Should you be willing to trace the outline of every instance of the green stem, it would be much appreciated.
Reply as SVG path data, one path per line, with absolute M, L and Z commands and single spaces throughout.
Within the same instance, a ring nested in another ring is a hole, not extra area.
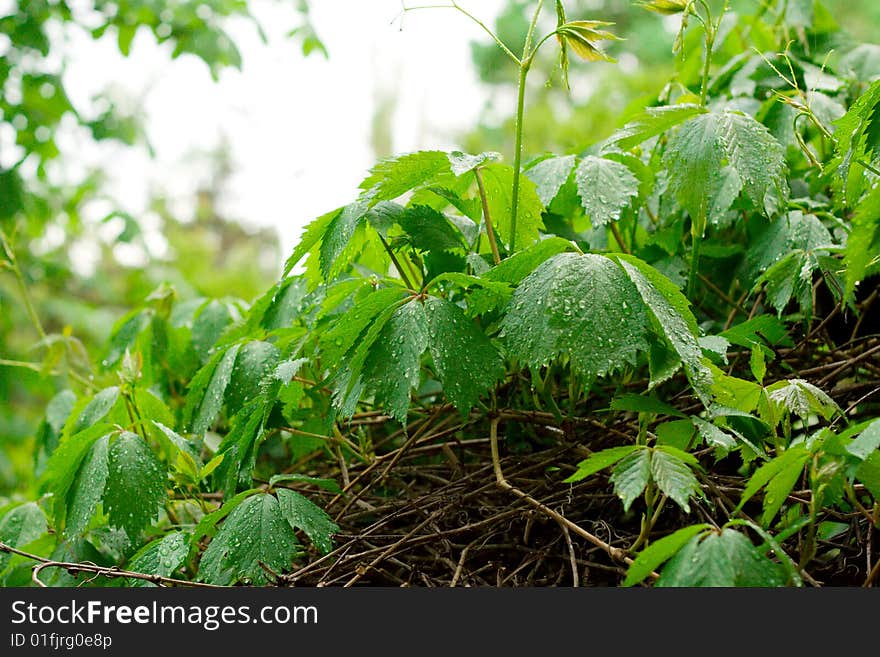
M 531 21 L 524 45 L 520 65 L 515 126 L 515 134 L 511 212 L 511 223 L 510 254 L 515 254 L 517 220 L 523 143 L 523 125 L 526 87 L 527 76 L 535 53 L 532 49 L 534 34 L 543 5 L 543 0 L 539 0 L 538 4 Z M 546 39 L 546 38 L 539 43 L 538 48 Z
M 858 160 L 854 160 L 857 164 L 861 166 L 868 171 L 876 175 L 880 176 L 880 170 L 873 166 L 867 162 L 861 159 L 856 159 Z
M 705 53 L 700 92 L 701 101 L 701 105 L 705 107 L 707 100 L 709 76 L 712 57 L 712 51 L 716 36 L 716 32 L 713 26 L 711 12 L 707 3 L 702 0 L 700 2 L 706 12 L 706 19 L 704 23 L 705 37 Z
M 526 60 L 520 67 L 518 86 L 518 94 L 515 127 L 514 164 L 511 209 L 511 225 L 510 254 L 515 253 L 517 221 L 522 153 L 523 126 L 526 80 L 531 60 Z
M 409 278 L 405 270 L 401 265 L 387 242 L 380 233 L 379 238 L 382 244 L 390 258 L 392 263 L 406 286 L 410 290 L 415 291 L 415 288 Z
M 0 367 L 9 367 L 27 369 L 36 372 L 42 372 L 43 368 L 41 364 L 29 362 L 3 359 L 0 359 Z
M 482 206 L 484 222 L 493 257 L 493 261 L 495 265 L 500 264 L 500 255 L 490 213 L 487 196 L 480 168 L 478 166 L 474 171 Z
M 19 265 L 13 249 L 4 231 L 0 228 L 0 241 L 9 263 L 9 265 L 15 276 L 26 311 L 33 325 L 42 340 L 46 337 L 46 333 L 32 303 L 25 279 Z
M 695 292 L 698 275 L 700 254 L 702 241 L 702 236 L 703 230 L 692 232 L 692 245 L 687 292 L 687 297 L 692 300 Z M 702 221 L 698 222 L 702 225 L 706 222 Z
M 627 246 L 625 241 L 618 227 L 616 222 L 611 222 L 610 227 L 611 231 L 621 250 L 626 254 L 630 254 L 631 252 Z
M 640 532 L 635 542 L 630 546 L 629 551 L 634 552 L 638 550 L 642 545 L 647 543 L 651 531 L 653 526 L 654 510 L 655 487 L 653 482 L 649 480 L 644 493 L 644 497 L 646 508 L 641 520 Z
M 513 62 L 518 66 L 520 65 L 520 60 L 496 34 L 484 23 L 460 6 L 453 0 L 451 4 L 445 5 L 431 4 L 433 5 L 423 5 L 412 7 L 403 7 L 403 13 L 407 12 L 428 9 L 455 9 L 471 20 L 488 34 L 492 39 Z

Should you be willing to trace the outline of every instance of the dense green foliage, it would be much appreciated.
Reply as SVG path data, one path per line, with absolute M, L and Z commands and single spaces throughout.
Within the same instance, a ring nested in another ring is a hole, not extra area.
M 576 436 L 589 454 L 580 462 L 558 462 L 546 473 L 561 488 L 592 480 L 607 488 L 638 524 L 636 539 L 607 553 L 630 558 L 621 586 L 653 581 L 657 586 L 775 586 L 814 583 L 835 539 L 857 543 L 880 526 L 880 426 L 877 327 L 870 319 L 880 261 L 879 172 L 880 47 L 848 41 L 819 2 L 756 3 L 648 0 L 643 8 L 681 18 L 681 31 L 668 42 L 676 57 L 674 77 L 660 95 L 598 142 L 571 153 L 522 153 L 527 78 L 537 52 L 554 51 L 564 75 L 583 66 L 611 66 L 602 45 L 615 40 L 606 21 L 574 19 L 561 3 L 520 3 L 533 13 L 519 47 L 498 49 L 519 79 L 512 163 L 498 154 L 427 151 L 399 155 L 376 163 L 351 201 L 317 218 L 306 228 L 280 279 L 253 302 L 199 299 L 181 302 L 167 290 L 155 292 L 117 322 L 101 350 L 95 378 L 67 380 L 48 405 L 36 448 L 37 501 L 11 502 L 0 520 L 0 541 L 38 556 L 217 584 L 265 584 L 333 550 L 339 520 L 321 508 L 358 493 L 347 463 L 379 464 L 392 450 L 410 445 L 435 418 L 467 419 L 465 435 L 490 436 L 498 485 L 507 490 L 498 459 L 498 427 L 511 444 L 540 440 L 528 417 L 537 415 L 566 435 L 581 419 L 596 422 Z M 28 581 L 30 562 L 0 554 L 0 575 L 10 584 Z M 631 431 L 596 429 L 626 422 Z M 860 584 L 878 573 L 859 571 Z

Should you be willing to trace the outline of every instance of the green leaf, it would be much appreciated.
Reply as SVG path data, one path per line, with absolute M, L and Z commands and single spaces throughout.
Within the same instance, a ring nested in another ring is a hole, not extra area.
M 0 226 L 8 232 L 12 232 L 14 218 L 25 207 L 25 188 L 21 177 L 16 167 L 9 169 L 0 168 Z
M 83 461 L 93 444 L 102 437 L 114 431 L 114 427 L 106 424 L 97 424 L 81 432 L 61 440 L 58 446 L 49 459 L 43 474 L 41 489 L 50 492 L 52 496 L 52 507 L 56 527 L 62 526 L 67 514 L 67 504 L 68 494 Z
M 428 330 L 424 307 L 418 301 L 406 303 L 395 310 L 383 327 L 364 362 L 361 376 L 364 382 L 364 390 L 375 392 L 375 399 L 390 415 L 406 426 L 410 402 L 410 391 L 420 383 L 420 358 L 428 346 Z
M 563 483 L 572 483 L 580 481 L 614 464 L 640 447 L 632 445 L 627 445 L 607 449 L 591 454 L 587 459 L 583 460 L 578 464 L 576 472 L 564 480 Z
M 199 566 L 198 579 L 212 584 L 229 585 L 242 581 L 257 586 L 267 584 L 269 576 L 260 563 L 279 574 L 289 568 L 293 557 L 298 553 L 299 545 L 292 527 L 282 514 L 278 500 L 273 495 L 261 493 L 251 495 L 239 503 L 229 514 L 218 533 L 214 537 L 203 554 Z
M 693 417 L 692 422 L 706 442 L 710 445 L 729 451 L 736 447 L 736 443 L 735 439 L 713 423 L 709 422 L 698 417 Z
M 635 364 L 637 351 L 647 350 L 645 308 L 635 287 L 623 271 L 611 260 L 601 255 L 562 253 L 547 259 L 525 278 L 514 293 L 500 324 L 502 338 L 510 355 L 535 369 L 563 355 L 569 357 L 573 372 L 589 381 L 629 364 Z
M 65 535 L 71 537 L 78 536 L 86 530 L 98 504 L 102 498 L 109 472 L 108 463 L 109 433 L 93 443 L 82 463 L 75 480 L 72 485 L 64 531 Z
M 71 434 L 77 433 L 94 425 L 106 417 L 118 400 L 120 391 L 118 386 L 114 386 L 103 389 L 95 395 L 78 417 L 72 429 Z
M 108 513 L 111 525 L 124 529 L 130 539 L 135 540 L 142 529 L 158 517 L 158 508 L 167 498 L 166 480 L 167 476 L 165 468 L 141 437 L 130 432 L 123 432 L 113 442 L 109 449 L 108 462 L 108 476 L 103 498 L 104 506 Z
M 0 518 L 0 541 L 12 547 L 21 548 L 42 536 L 48 529 L 45 514 L 35 502 L 29 502 L 13 508 Z M 4 570 L 9 562 L 11 554 L 0 552 L 0 573 Z
M 786 167 L 783 147 L 764 126 L 748 115 L 732 111 L 701 114 L 689 119 L 670 138 L 664 156 L 664 164 L 670 175 L 670 188 L 680 203 L 694 219 L 719 217 L 727 211 L 740 193 L 750 200 L 755 209 L 771 217 L 783 206 L 787 191 L 785 176 Z
M 325 280 L 330 280 L 337 269 L 337 262 L 348 246 L 359 224 L 364 220 L 368 207 L 366 201 L 357 201 L 344 207 L 328 224 L 319 248 L 321 272 Z
M 332 549 L 332 535 L 339 531 L 339 527 L 324 510 L 299 493 L 285 488 L 280 488 L 276 492 L 282 515 L 294 530 L 302 529 L 322 554 L 328 554 Z
M 638 4 L 648 10 L 665 15 L 674 15 L 678 13 L 685 12 L 688 8 L 691 0 L 644 0 L 638 3 Z
M 321 344 L 322 362 L 331 369 L 340 365 L 344 356 L 354 347 L 362 333 L 371 325 L 377 316 L 403 299 L 405 294 L 404 290 L 400 288 L 383 288 L 370 293 L 356 304 L 336 321 L 323 336 L 319 336 Z
M 214 346 L 226 327 L 234 320 L 228 305 L 217 300 L 210 300 L 200 308 L 192 326 L 192 338 L 193 346 L 204 362 L 209 356 L 210 349 Z
M 809 453 L 795 460 L 779 470 L 768 483 L 765 489 L 761 522 L 764 526 L 769 526 L 802 475 L 804 466 L 809 459 Z
M 460 193 L 444 187 L 432 186 L 425 190 L 443 199 L 462 214 L 461 221 L 456 221 L 456 218 L 450 218 L 457 224 L 469 243 L 473 242 L 476 237 L 477 231 L 477 226 L 475 222 L 479 221 L 482 214 L 481 202 L 479 198 L 464 198 Z
M 225 351 L 218 352 L 196 375 L 189 384 L 189 390 L 184 411 L 184 417 L 192 432 L 198 434 L 204 433 L 215 421 L 223 404 L 226 388 L 230 380 L 240 345 L 234 345 Z
M 753 344 L 767 342 L 771 345 L 794 346 L 789 337 L 785 324 L 776 316 L 768 314 L 762 314 L 734 326 L 719 334 L 733 344 L 750 349 Z
M 576 163 L 576 155 L 561 156 L 551 157 L 541 160 L 523 172 L 535 185 L 537 195 L 543 205 L 548 206 L 557 195 L 562 187 L 569 178 Z
M 400 225 L 407 234 L 409 243 L 419 251 L 440 251 L 462 249 L 466 247 L 461 234 L 450 222 L 444 214 L 428 206 L 418 205 L 411 208 L 407 208 L 399 220 Z
M 360 397 L 363 387 L 361 375 L 364 364 L 370 354 L 371 350 L 383 328 L 397 308 L 404 304 L 407 300 L 402 300 L 382 310 L 367 327 L 357 344 L 337 370 L 330 376 L 333 386 L 333 402 L 342 416 L 350 416 L 354 414 L 356 404 Z
M 806 256 L 824 247 L 834 246 L 835 241 L 829 231 L 815 215 L 796 210 L 789 212 L 773 221 L 767 223 L 766 228 L 756 234 L 753 243 L 746 253 L 744 263 L 749 279 L 754 280 L 764 271 L 792 251 L 802 251 Z
M 651 466 L 652 454 L 650 449 L 642 447 L 621 459 L 614 468 L 610 480 L 613 484 L 615 493 L 621 498 L 626 513 L 634 500 L 640 495 L 647 485 L 651 477 Z
M 807 381 L 795 378 L 776 382 L 766 388 L 770 399 L 779 408 L 807 420 L 812 414 L 817 414 L 828 420 L 837 413 L 842 413 L 842 411 L 833 399 L 820 389 Z
M 124 355 L 127 349 L 132 349 L 141 333 L 149 326 L 153 313 L 153 311 L 137 309 L 123 316 L 111 329 L 111 335 L 107 354 L 100 364 L 105 368 L 114 367 Z
M 622 163 L 595 156 L 587 156 L 582 159 L 575 172 L 575 180 L 579 197 L 587 216 L 594 228 L 605 226 L 619 220 L 623 211 L 630 205 L 632 198 L 637 197 L 639 193 L 639 181 L 630 169 Z
M 880 103 L 880 80 L 873 82 L 851 106 L 844 116 L 834 122 L 834 137 L 836 141 L 835 156 L 829 164 L 829 169 L 836 168 L 835 185 L 843 192 L 842 196 L 846 204 L 851 208 L 858 201 L 866 182 L 865 170 L 858 162 L 871 162 L 880 147 L 880 141 L 877 137 L 877 123 L 880 116 L 877 108 Z
M 694 433 L 695 429 L 694 424 L 690 419 L 677 420 L 661 423 L 654 429 L 657 437 L 657 445 L 670 445 L 679 449 L 684 450 L 690 446 L 694 437 Z
M 609 137 L 606 144 L 627 150 L 649 139 L 662 133 L 699 114 L 704 114 L 707 110 L 700 105 L 692 104 L 681 104 L 679 105 L 653 107 L 647 109 Z
M 464 153 L 460 151 L 453 151 L 447 154 L 453 175 L 459 176 L 470 171 L 487 162 L 501 158 L 500 153 L 494 152 L 485 152 L 475 155 Z
M 165 446 L 167 453 L 172 459 L 176 456 L 174 462 L 177 470 L 183 473 L 193 482 L 198 482 L 203 478 L 201 475 L 204 465 L 196 447 L 193 443 L 160 422 L 153 420 L 153 425 L 159 429 L 158 438 Z
M 429 296 L 424 303 L 429 339 L 428 346 L 436 372 L 443 386 L 444 395 L 463 413 L 470 410 L 484 393 L 495 385 L 505 374 L 504 360 L 496 348 L 477 325 L 457 306 L 447 300 Z
M 237 353 L 235 363 L 225 390 L 225 400 L 230 415 L 235 413 L 260 393 L 263 380 L 277 368 L 280 357 L 279 349 L 272 343 L 260 341 L 252 341 L 241 346 Z
M 132 558 L 127 569 L 133 572 L 156 575 L 163 577 L 172 577 L 177 569 L 185 562 L 189 551 L 187 535 L 179 531 L 174 531 L 149 543 L 139 550 Z M 156 585 L 148 581 L 139 579 L 129 579 L 127 585 L 134 587 L 151 587 Z
M 213 537 L 216 533 L 216 526 L 236 508 L 253 494 L 259 492 L 259 489 L 251 488 L 240 492 L 227 500 L 218 508 L 202 517 L 198 523 L 190 539 L 190 544 L 192 548 L 197 548 L 199 543 L 204 536 Z
M 865 278 L 870 271 L 876 271 L 880 261 L 880 185 L 878 185 L 860 202 L 852 219 L 852 228 L 847 240 L 845 256 L 846 274 L 845 290 L 847 299 L 852 300 L 857 284 Z
M 484 276 L 488 280 L 517 284 L 549 258 L 558 254 L 576 250 L 575 245 L 570 241 L 559 237 L 553 236 L 544 239 L 512 255 L 490 269 Z
M 846 451 L 861 460 L 865 460 L 868 456 L 880 447 L 880 419 L 876 419 L 861 432 L 858 438 L 854 440 L 846 447 Z
M 490 214 L 496 233 L 505 244 L 510 244 L 511 236 L 513 167 L 492 162 L 482 169 L 484 183 Z M 532 244 L 538 239 L 539 231 L 542 226 L 542 212 L 544 208 L 538 195 L 534 184 L 525 176 L 521 176 L 518 201 L 515 244 L 521 249 Z
M 342 207 L 327 213 L 317 218 L 308 224 L 297 245 L 285 264 L 283 275 L 286 277 L 291 271 L 322 239 L 327 231 L 329 226 L 334 219 L 342 212 Z
M 795 298 L 805 313 L 811 313 L 812 301 L 812 281 L 815 264 L 800 251 L 794 251 L 789 253 L 777 262 L 770 266 L 760 278 L 756 287 L 764 282 L 767 301 L 772 307 L 776 308 L 779 315 L 784 312 L 791 299 Z
M 876 501 L 880 501 L 880 453 L 874 452 L 869 455 L 858 467 L 855 474 L 857 478 L 866 488 L 869 491 Z
M 792 482 L 785 494 L 787 495 L 797 478 L 801 474 L 803 466 L 810 457 L 810 453 L 804 446 L 799 444 L 788 449 L 780 455 L 764 464 L 753 473 L 744 489 L 739 503 L 736 508 L 738 512 L 748 500 L 763 487 L 767 485 L 777 477 L 782 477 L 774 487 L 775 496 L 772 501 L 775 506 L 777 501 L 779 505 L 772 509 L 765 498 L 764 512 L 765 516 L 772 510 L 774 515 L 784 501 L 784 497 L 779 498 L 787 482 Z
M 363 191 L 362 198 L 369 200 L 372 205 L 380 201 L 390 201 L 429 182 L 437 175 L 451 170 L 451 162 L 447 154 L 441 151 L 419 151 L 384 160 L 376 164 L 370 171 L 370 175 L 358 186 Z
M 657 415 L 668 415 L 676 417 L 686 417 L 683 413 L 674 407 L 654 397 L 630 393 L 625 393 L 615 397 L 609 406 L 612 410 L 642 413 L 649 413 Z
M 596 28 L 612 25 L 610 22 L 590 20 L 577 20 L 567 22 L 557 27 L 556 32 L 559 39 L 567 46 L 571 47 L 573 52 L 586 61 L 605 61 L 614 62 L 615 60 L 607 55 L 598 47 L 597 42 L 605 40 L 620 40 L 617 36 L 607 31 Z
M 632 256 L 618 255 L 618 260 L 638 291 L 656 325 L 681 359 L 686 373 L 695 391 L 703 402 L 707 403 L 711 395 L 710 391 L 713 381 L 712 373 L 707 366 L 698 339 L 698 328 L 687 299 L 678 287 L 652 267 Z
M 660 587 L 779 587 L 786 583 L 781 567 L 759 552 L 746 535 L 726 527 L 720 534 L 714 532 L 695 536 L 669 560 L 655 586 Z
M 629 567 L 622 586 L 631 586 L 640 582 L 650 575 L 656 568 L 670 559 L 687 543 L 696 535 L 711 529 L 711 525 L 703 523 L 682 528 L 652 543 L 640 553 Z
M 767 370 L 765 360 L 764 350 L 759 344 L 754 344 L 751 349 L 750 360 L 750 368 L 753 375 L 757 382 L 762 385 Z
M 650 463 L 651 467 L 651 477 L 661 491 L 674 501 L 686 512 L 690 511 L 688 500 L 691 496 L 700 494 L 701 490 L 698 482 L 691 469 L 681 455 L 691 456 L 668 446 L 662 446 L 652 452 Z

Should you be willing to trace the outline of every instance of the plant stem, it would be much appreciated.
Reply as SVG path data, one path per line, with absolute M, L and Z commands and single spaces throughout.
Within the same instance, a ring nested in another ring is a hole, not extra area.
M 532 52 L 532 45 L 534 34 L 543 5 L 543 0 L 539 0 L 538 5 L 533 15 L 525 41 L 520 64 L 515 125 L 515 134 L 511 212 L 511 225 L 510 254 L 515 253 L 516 235 L 520 181 L 520 172 L 522 160 L 524 108 L 527 76 L 536 50 Z M 539 46 L 544 40 L 537 45 Z
M 500 264 L 500 255 L 489 210 L 488 201 L 480 168 L 478 166 L 474 171 L 477 183 L 482 206 L 484 221 L 488 238 L 492 252 L 494 265 Z
M 16 279 L 22 299 L 31 322 L 42 340 L 46 337 L 46 333 L 37 314 L 30 298 L 26 283 L 13 249 L 4 231 L 0 228 L 0 242 L 2 242 L 2 246 Z
M 522 153 L 523 124 L 526 82 L 531 60 L 527 59 L 521 64 L 518 85 L 518 94 L 515 125 L 515 136 L 513 172 L 513 181 L 511 207 L 511 223 L 510 254 L 515 253 L 517 221 Z
M 712 20 L 711 11 L 708 5 L 704 0 L 699 0 L 706 12 L 706 21 L 703 23 L 705 32 L 705 55 L 702 75 L 700 96 L 701 98 L 700 104 L 705 107 L 707 101 L 708 85 L 712 53 L 716 36 L 716 31 L 713 25 Z
M 703 229 L 705 222 L 702 218 L 698 220 L 699 230 L 692 230 L 692 245 L 687 292 L 687 297 L 692 300 L 695 291 L 698 274 L 699 262 L 702 239 Z
M 423 5 L 403 8 L 403 13 L 420 10 L 429 9 L 455 9 L 461 13 L 485 31 L 510 59 L 518 66 L 520 65 L 520 60 L 496 34 L 487 25 L 460 6 L 453 0 L 449 5 L 439 5 L 435 4 L 429 5 Z
M 612 222 L 610 225 L 611 231 L 614 237 L 622 251 L 627 254 L 630 254 L 631 252 L 627 246 L 619 229 L 616 222 Z
M 407 275 L 406 271 L 401 265 L 387 242 L 380 233 L 379 238 L 397 271 L 407 288 L 415 292 L 415 288 Z
M 490 427 L 490 446 L 493 469 L 498 487 L 517 496 L 544 514 L 583 538 L 593 545 L 603 550 L 614 560 L 630 565 L 633 561 L 626 552 L 607 543 L 584 529 L 561 514 L 548 507 L 544 504 L 527 493 L 515 487 L 506 480 L 501 466 L 498 442 L 498 425 L 502 418 L 496 417 L 491 420 Z

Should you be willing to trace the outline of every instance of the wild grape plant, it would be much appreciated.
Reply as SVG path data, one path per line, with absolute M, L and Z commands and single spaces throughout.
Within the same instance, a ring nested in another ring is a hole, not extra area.
M 566 85 L 570 52 L 589 62 L 612 60 L 599 46 L 617 39 L 602 20 L 569 20 L 562 2 L 555 2 L 555 28 L 539 38 L 545 7 L 538 1 L 519 56 L 479 22 L 519 70 L 512 164 L 496 153 L 421 151 L 391 157 L 375 164 L 352 199 L 309 223 L 276 285 L 251 303 L 235 299 L 177 301 L 172 290 L 159 290 L 116 324 L 102 361 L 105 376 L 95 389 L 63 390 L 50 403 L 39 435 L 37 463 L 44 498 L 9 509 L 0 524 L 4 544 L 46 559 L 119 565 L 133 571 L 223 585 L 276 583 L 322 554 L 332 556 L 344 513 L 364 490 L 350 471 L 388 467 L 428 429 L 460 421 L 476 437 L 489 435 L 497 484 L 628 567 L 622 585 L 727 586 L 816 584 L 832 538 L 850 541 L 880 526 L 880 420 L 876 419 L 877 335 L 859 324 L 842 351 L 822 334 L 833 314 L 870 312 L 858 284 L 878 272 L 877 111 L 880 81 L 865 81 L 860 71 L 880 71 L 880 55 L 826 58 L 824 45 L 839 33 L 818 2 L 809 22 L 793 25 L 788 2 L 733 7 L 727 2 L 652 0 L 641 4 L 652 11 L 681 17 L 676 74 L 654 104 L 628 117 L 610 137 L 577 153 L 544 153 L 523 162 L 522 134 L 527 78 L 538 49 L 555 42 Z M 502 446 L 534 431 L 534 419 L 588 452 L 579 462 L 559 461 L 548 474 L 560 489 L 597 481 L 620 500 L 619 522 L 637 527 L 624 542 L 601 538 L 510 483 L 501 470 Z M 28 561 L 0 561 L 7 583 L 21 581 Z M 855 396 L 838 402 L 829 384 L 845 374 Z M 833 291 L 833 308 L 817 308 L 819 290 Z M 56 570 L 50 583 L 71 583 L 70 575 Z M 869 566 L 863 581 L 873 583 L 878 569 Z

